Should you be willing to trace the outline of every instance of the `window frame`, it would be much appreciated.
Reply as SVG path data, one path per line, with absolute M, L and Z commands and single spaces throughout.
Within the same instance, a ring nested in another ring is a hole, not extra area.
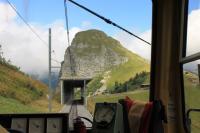
M 188 25 L 188 21 L 189 5 L 189 1 L 191 0 L 185 0 L 184 15 L 184 19 L 183 26 L 184 24 L 183 31 L 183 42 L 181 46 L 182 46 L 180 50 L 180 56 L 179 63 L 180 61 L 180 66 L 182 69 L 181 73 L 180 71 L 181 83 L 181 89 L 182 101 L 182 105 L 183 121 L 184 127 L 187 133 L 191 133 L 190 124 L 191 124 L 189 120 L 189 113 L 195 111 L 200 111 L 200 109 L 198 109 L 190 108 L 186 110 L 185 93 L 184 78 L 183 69 L 183 65 L 200 59 L 200 51 L 196 53 L 192 54 L 188 56 L 186 55 L 187 51 L 187 37 Z

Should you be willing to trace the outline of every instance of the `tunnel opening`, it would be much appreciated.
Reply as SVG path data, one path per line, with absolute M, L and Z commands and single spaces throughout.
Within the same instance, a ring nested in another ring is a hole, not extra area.
M 87 89 L 86 85 L 92 80 L 90 79 L 64 79 L 63 81 L 62 79 L 61 86 L 61 104 L 70 104 L 74 102 L 79 103 L 77 104 L 82 104 L 82 105 L 86 104 L 86 93 Z

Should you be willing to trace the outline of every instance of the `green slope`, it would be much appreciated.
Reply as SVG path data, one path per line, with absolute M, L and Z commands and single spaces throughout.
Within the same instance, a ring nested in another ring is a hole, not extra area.
M 87 103 L 88 103 L 87 106 L 88 110 L 92 113 L 94 112 L 95 104 L 99 102 L 118 102 L 119 99 L 123 99 L 127 96 L 133 99 L 135 99 L 143 101 L 148 101 L 149 97 L 149 91 L 147 90 L 136 90 L 136 91 L 121 93 L 114 94 L 104 95 L 95 96 L 89 97 Z
M 103 32 L 98 30 L 93 29 L 93 30 L 82 31 L 82 32 L 77 33 L 75 37 L 72 42 L 72 45 L 76 47 L 74 51 L 75 52 L 79 55 L 82 56 L 87 56 L 89 52 L 90 53 L 95 53 L 95 55 L 97 55 L 101 54 L 101 49 L 106 48 L 106 49 L 110 49 L 122 57 L 126 58 L 128 60 L 124 63 L 121 63 L 121 64 L 117 66 L 113 66 L 107 69 L 106 71 L 110 71 L 109 79 L 107 80 L 106 85 L 107 83 L 107 88 L 110 89 L 114 86 L 115 82 L 124 83 L 124 82 L 129 80 L 130 78 L 135 76 L 135 74 L 144 71 L 149 72 L 150 67 L 148 61 L 136 54 L 123 47 L 121 43 L 115 39 L 107 35 Z M 97 78 L 99 78 L 99 74 L 94 80 L 96 81 L 92 81 L 92 84 L 99 84 Z M 87 44 L 87 46 L 80 49 L 77 44 Z M 91 89 L 91 85 L 89 85 L 89 89 L 93 91 L 99 88 L 95 88 L 96 86 Z M 111 61 L 109 62 L 112 62 L 113 58 L 109 57 Z M 100 73 L 100 77 L 103 77 L 103 72 L 102 75 Z
M 0 61 L 0 113 L 9 113 L 21 112 L 25 113 L 30 112 L 43 112 L 47 111 L 48 106 L 48 102 L 46 97 L 47 91 L 47 86 L 39 81 L 33 79 L 24 73 L 22 72 L 16 67 L 4 61 Z M 59 110 L 57 104 L 58 106 L 58 103 L 54 103 L 56 104 L 57 111 Z M 40 100 L 40 105 L 36 102 Z
M 15 99 L 25 104 L 27 104 L 43 96 L 47 93 L 47 86 L 44 84 L 36 80 L 34 80 L 30 77 L 19 71 L 20 70 L 13 69 L 4 64 L 0 64 L 0 94 L 1 96 Z
M 200 106 L 200 85 L 198 80 L 198 76 L 196 74 L 188 73 L 190 72 L 185 72 L 184 80 L 185 92 L 185 97 L 186 109 L 193 108 L 198 108 L 199 110 Z M 200 113 L 196 112 L 198 113 L 191 113 L 191 115 L 190 115 L 192 119 L 192 133 L 199 133 L 200 127 Z
M 144 101 L 148 101 L 149 97 L 149 91 L 147 90 L 139 90 L 138 88 L 138 90 L 122 93 L 113 94 L 105 95 L 92 96 L 88 98 L 88 110 L 93 113 L 95 105 L 95 103 L 100 102 L 118 102 L 118 100 L 126 97 L 127 96 L 131 98 L 131 99 Z M 185 95 L 186 109 L 193 108 L 200 108 L 200 86 L 199 84 L 197 75 L 189 72 L 185 72 L 184 75 L 184 81 Z M 192 127 L 192 133 L 199 133 L 200 127 L 200 114 L 198 113 L 191 113 Z
M 108 88 L 112 88 L 114 86 L 115 82 L 123 83 L 136 75 L 136 73 L 139 73 L 143 71 L 149 72 L 149 64 L 147 64 L 144 60 L 140 59 L 135 58 L 137 57 L 132 57 L 129 61 L 125 63 L 115 67 L 111 69 L 110 79 L 108 79 L 107 84 Z
M 19 113 L 24 112 L 28 113 L 33 112 L 38 112 L 40 111 L 34 108 L 23 104 L 17 100 L 11 98 L 7 98 L 0 96 L 0 113 Z

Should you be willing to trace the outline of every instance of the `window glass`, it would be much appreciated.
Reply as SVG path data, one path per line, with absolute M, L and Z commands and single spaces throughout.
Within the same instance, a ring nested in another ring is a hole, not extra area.
M 78 3 L 86 7 L 108 19 L 127 30 L 142 38 L 141 40 L 109 24 L 66 0 L 66 6 L 54 0 L 48 1 L 35 0 L 31 2 L 27 0 L 21 1 L 9 0 L 10 3 L 0 1 L 0 106 L 0 113 L 6 113 L 49 112 L 48 108 L 52 107 L 52 112 L 59 112 L 65 103 L 73 103 L 73 100 L 77 100 L 88 105 L 87 109 L 92 113 L 96 102 L 117 102 L 118 100 L 127 96 L 133 99 L 145 101 L 149 101 L 150 67 L 151 46 L 147 42 L 151 43 L 152 0 L 127 0 L 125 3 L 123 0 L 116 2 L 116 0 L 87 0 L 83 1 L 79 0 L 74 0 Z M 66 24 L 68 24 L 69 32 L 69 41 L 67 34 Z M 49 72 L 49 60 L 51 63 L 51 72 Z M 48 29 L 51 28 L 51 37 Z M 49 49 L 50 41 L 51 43 L 51 51 Z M 51 82 L 48 81 L 51 74 Z M 64 11 L 67 8 L 66 16 Z M 68 21 L 65 20 L 68 15 Z
M 123 62 L 115 66 L 114 64 L 118 62 L 113 62 L 113 59 L 109 60 L 106 59 L 106 56 L 108 57 L 112 55 L 112 52 L 105 56 L 105 60 L 107 65 L 112 64 L 112 67 L 107 69 L 104 73 L 102 73 L 94 78 L 87 86 L 88 102 L 87 100 L 89 112 L 93 112 L 95 105 L 95 103 L 100 102 L 118 102 L 119 99 L 123 99 L 127 96 L 132 99 L 144 101 L 149 101 L 150 75 L 150 60 L 151 46 L 133 37 L 122 31 L 118 31 L 113 37 L 120 42 L 121 46 L 115 45 L 116 49 L 119 53 L 121 50 L 121 56 L 125 57 Z M 132 21 L 132 26 L 136 22 L 138 26 L 134 28 L 127 29 L 134 33 L 138 33 L 139 36 L 143 38 L 149 42 L 151 42 L 151 29 L 152 5 L 151 1 L 147 0 L 138 1 L 134 0 L 128 0 L 129 5 L 133 2 L 132 6 L 127 6 L 125 10 L 121 10 L 117 17 L 121 16 L 120 15 L 128 17 L 128 18 L 119 21 L 116 18 L 116 24 L 118 22 L 122 24 L 128 20 Z M 109 10 L 115 10 L 114 7 L 109 7 Z M 135 28 L 137 29 L 140 27 L 144 28 L 138 30 L 134 31 Z M 124 49 L 123 51 L 122 46 L 129 50 L 129 52 Z M 109 27 L 112 29 L 116 30 L 115 27 Z M 126 10 L 130 10 L 126 14 Z M 140 13 L 145 15 L 142 17 Z M 134 14 L 139 11 L 139 14 Z M 129 25 L 124 25 L 125 28 Z M 142 8 L 146 6 L 148 8 Z M 139 26 L 141 23 L 143 26 Z M 109 29 L 105 29 L 106 32 Z M 113 44 L 107 44 L 111 46 Z M 121 58 L 120 56 L 117 60 Z M 139 30 L 143 30 L 142 32 Z
M 200 52 L 200 36 L 199 38 L 200 32 L 200 0 L 189 0 L 188 22 L 187 41 L 187 56 L 193 54 L 198 53 L 196 52 Z
M 185 98 L 185 102 L 186 114 L 189 110 L 194 109 L 200 109 L 200 64 L 200 60 L 196 60 L 196 61 L 191 62 L 183 65 L 184 69 L 183 76 L 184 74 L 184 88 Z M 187 37 L 186 52 L 186 57 L 197 53 L 200 52 L 200 36 L 199 38 L 200 32 L 200 0 L 189 0 L 188 15 Z M 198 133 L 200 130 L 200 112 L 195 112 L 193 111 L 189 113 L 189 118 L 191 121 L 190 128 L 192 133 Z
M 188 111 L 190 109 L 200 109 L 200 75 L 200 66 L 197 62 L 200 61 L 200 60 L 197 60 L 196 62 L 192 62 L 184 65 L 184 83 L 185 99 L 185 103 L 186 111 Z M 200 112 L 191 112 L 190 115 L 190 117 L 192 121 L 191 125 L 192 133 L 198 133 L 198 132 L 200 129 Z

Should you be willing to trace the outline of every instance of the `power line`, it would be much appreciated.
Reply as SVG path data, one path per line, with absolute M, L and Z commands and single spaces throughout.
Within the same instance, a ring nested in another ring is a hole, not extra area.
M 39 37 L 37 38 L 41 41 L 48 47 L 48 46 L 47 42 L 46 42 L 41 38 L 39 34 L 37 34 L 37 33 L 31 26 L 23 17 L 11 3 L 9 0 L 6 0 L 7 2 L 10 6 L 17 14 L 21 19 L 28 27 L 33 33 L 34 34 L 37 36 L 35 37 Z M 55 59 L 50 59 L 53 61 L 58 63 L 62 63 L 61 62 Z M 55 54 L 55 51 L 52 52 Z
M 68 25 L 69 21 L 68 18 L 68 14 L 66 0 L 64 0 L 65 15 L 66 23 L 67 32 L 68 46 L 67 50 L 68 50 L 70 62 L 71 76 L 74 76 L 76 72 L 75 71 L 74 65 L 74 61 L 73 57 L 71 53 L 70 46 L 69 48 L 70 44 L 69 31 L 69 23 Z M 72 65 L 73 63 L 73 67 Z
M 58 57 L 55 51 L 56 50 L 52 50 L 53 55 L 54 53 L 55 59 L 54 59 L 55 61 Z M 57 60 L 60 64 L 61 62 Z
M 69 25 L 68 22 L 69 24 L 68 20 L 69 22 L 68 17 L 68 11 L 66 3 L 65 5 L 66 1 L 67 0 L 64 1 L 65 13 L 66 25 L 67 31 L 67 35 L 68 47 L 70 44 L 69 31 Z
M 37 39 L 39 39 L 47 46 L 48 45 L 47 42 L 44 41 L 37 33 L 31 26 L 23 17 L 11 3 L 9 0 L 6 0 L 7 2 L 10 6 L 17 14 L 28 27 L 33 33 L 34 34 L 39 38 Z
M 144 42 L 149 45 L 151 45 L 151 43 L 147 41 L 133 33 L 119 25 L 115 23 L 109 19 L 106 18 L 102 16 L 91 10 L 87 8 L 82 5 L 79 4 L 72 0 L 67 0 L 79 7 L 83 9 L 97 17 L 103 20 L 107 23 L 112 25 L 122 30 L 138 39 Z M 66 0 L 65 1 L 66 3 Z
M 61 63 L 61 62 L 53 58 L 51 58 L 51 60 L 57 63 Z

